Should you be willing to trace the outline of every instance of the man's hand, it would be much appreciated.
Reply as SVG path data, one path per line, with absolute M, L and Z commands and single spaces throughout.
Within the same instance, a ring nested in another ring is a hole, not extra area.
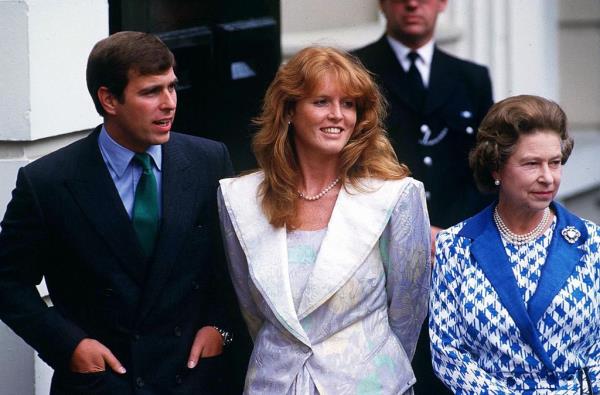
M 72 355 L 70 363 L 70 371 L 78 373 L 89 373 L 105 371 L 107 365 L 114 371 L 119 374 L 123 374 L 127 371 L 109 349 L 96 340 L 89 338 L 84 338 L 76 347 Z
M 432 262 L 431 260 L 432 265 L 434 264 L 435 250 L 435 245 L 436 237 L 439 232 L 443 230 L 443 229 L 432 225 L 430 228 L 431 234 L 431 254 Z
M 211 326 L 205 326 L 198 331 L 195 337 L 188 360 L 188 368 L 192 369 L 197 365 L 199 358 L 218 356 L 222 353 L 223 345 L 222 346 L 223 339 L 220 333 L 216 329 Z

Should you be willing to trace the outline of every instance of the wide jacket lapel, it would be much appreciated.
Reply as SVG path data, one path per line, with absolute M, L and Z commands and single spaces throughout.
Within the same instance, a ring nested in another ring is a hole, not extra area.
M 172 138 L 171 141 L 163 146 L 162 183 L 162 219 L 153 259 L 150 264 L 143 295 L 141 307 L 140 320 L 144 320 L 162 291 L 168 279 L 182 244 L 187 239 L 187 234 L 193 227 L 194 216 L 196 200 L 196 195 L 188 192 L 199 180 L 208 179 L 200 174 L 191 174 L 191 162 Z
M 306 345 L 310 346 L 310 341 L 300 323 L 294 306 L 289 279 L 286 232 L 285 228 L 275 228 L 267 220 L 262 210 L 258 193 L 258 187 L 263 178 L 263 174 L 258 172 L 243 177 L 221 180 L 221 189 L 225 204 L 235 231 L 246 256 L 251 279 L 265 301 L 282 326 L 290 333 Z
M 477 264 L 483 271 L 498 295 L 501 303 L 506 309 L 517 326 L 525 342 L 530 345 L 536 354 L 549 370 L 555 370 L 554 364 L 544 348 L 537 330 L 529 315 L 504 248 L 500 235 L 493 221 L 493 204 L 479 214 L 468 220 L 461 230 L 458 235 L 472 239 L 470 251 Z
M 558 203 L 553 203 L 557 217 L 557 222 L 550 246 L 549 245 L 546 261 L 543 266 L 539 283 L 534 294 L 530 299 L 528 308 L 529 314 L 533 322 L 537 323 L 550 304 L 552 300 L 559 292 L 563 287 L 567 280 L 573 273 L 576 266 L 580 261 L 584 253 L 579 247 L 586 242 L 588 236 L 587 230 L 582 220 L 570 213 Z M 571 229 L 576 229 L 579 234 L 576 240 L 570 239 L 562 235 L 562 232 Z
M 369 192 L 360 191 L 350 186 L 341 189 L 317 257 L 314 268 L 307 282 L 298 310 L 300 320 L 315 310 L 333 295 L 345 284 L 367 257 L 375 246 L 389 219 L 400 192 L 408 184 L 406 180 L 384 182 L 377 180 L 367 180 L 363 181 Z
M 127 273 L 141 286 L 144 280 L 144 259 L 134 231 L 127 213 L 112 179 L 104 162 L 98 144 L 99 126 L 95 131 L 85 138 L 78 162 L 80 164 L 75 177 L 66 181 L 66 185 L 84 214 L 101 237 L 105 240 L 112 252 L 118 259 L 123 270 Z
M 427 97 L 424 108 L 424 114 L 430 114 L 447 102 L 450 98 L 455 89 L 455 87 L 460 78 L 451 76 L 454 72 L 446 57 L 447 56 L 436 47 L 434 51 L 432 60 Z

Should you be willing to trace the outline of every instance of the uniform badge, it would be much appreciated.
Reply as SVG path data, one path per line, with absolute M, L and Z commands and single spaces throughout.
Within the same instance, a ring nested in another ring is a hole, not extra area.
M 572 226 L 568 226 L 564 228 L 563 228 L 561 232 L 561 234 L 565 239 L 568 243 L 572 244 L 576 242 L 582 234 L 574 227 Z

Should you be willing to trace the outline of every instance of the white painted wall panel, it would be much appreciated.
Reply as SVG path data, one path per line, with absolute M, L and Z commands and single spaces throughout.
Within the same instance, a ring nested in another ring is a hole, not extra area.
M 90 50 L 97 41 L 108 35 L 108 8 L 105 0 L 29 0 L 30 10 L 28 30 L 30 38 L 31 96 L 32 109 L 31 116 L 31 140 L 38 139 L 90 128 L 102 122 L 96 112 L 91 99 L 87 91 L 85 79 L 85 68 Z
M 0 80 L 0 90 L 1 94 L 0 105 L 0 117 L 3 121 L 0 127 L 0 140 L 23 140 L 29 137 L 30 94 L 29 89 L 29 41 L 27 28 L 28 18 L 28 5 L 23 1 L 14 1 L 0 0 L 0 13 L 2 20 L 0 24 Z

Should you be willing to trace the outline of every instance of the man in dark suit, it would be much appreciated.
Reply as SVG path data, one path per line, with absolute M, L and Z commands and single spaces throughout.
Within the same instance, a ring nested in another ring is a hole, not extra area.
M 468 153 L 474 144 L 479 123 L 493 103 L 491 82 L 487 68 L 449 55 L 436 47 L 433 38 L 438 14 L 444 11 L 448 0 L 380 0 L 380 6 L 387 20 L 386 33 L 377 41 L 354 53 L 376 77 L 390 105 L 390 110 L 386 125 L 399 160 L 409 166 L 413 176 L 424 183 L 432 231 L 432 244 L 439 231 L 469 217 L 482 209 L 490 201 L 479 193 L 473 181 L 468 164 Z M 436 395 L 450 393 L 434 376 L 431 367 L 427 329 L 425 324 L 413 363 L 417 377 L 416 394 Z
M 55 370 L 50 394 L 149 394 L 224 394 L 234 372 L 225 370 L 221 354 L 229 340 L 236 304 L 223 261 L 217 220 L 216 191 L 219 179 L 233 174 L 228 154 L 222 143 L 170 132 L 176 108 L 176 82 L 173 54 L 157 37 L 146 33 L 120 32 L 98 42 L 89 56 L 87 71 L 88 88 L 98 111 L 105 120 L 88 137 L 37 160 L 19 171 L 17 183 L 3 221 L 0 236 L 0 317 Z M 36 289 L 44 276 L 53 306 L 46 306 Z

